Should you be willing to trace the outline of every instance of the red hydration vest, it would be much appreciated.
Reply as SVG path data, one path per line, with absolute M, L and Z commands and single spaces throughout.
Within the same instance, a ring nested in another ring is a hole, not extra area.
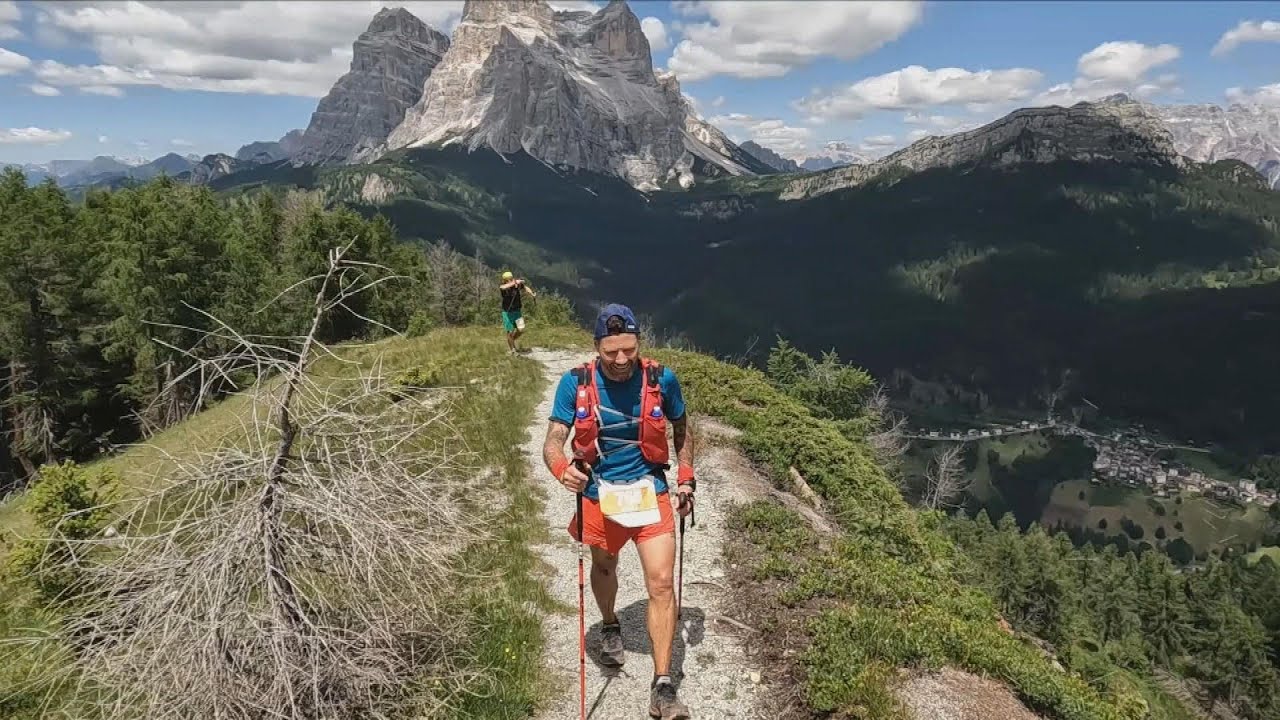
M 641 411 L 638 420 L 639 446 L 644 460 L 669 469 L 669 449 L 666 430 L 666 419 L 662 407 L 662 395 L 660 381 L 663 371 L 663 365 L 647 358 L 641 358 L 640 363 L 644 380 L 641 392 Z M 599 397 L 596 385 L 596 360 L 572 370 L 578 382 L 575 406 L 574 434 L 572 444 L 574 458 L 592 466 L 600 459 L 599 436 L 600 432 Z

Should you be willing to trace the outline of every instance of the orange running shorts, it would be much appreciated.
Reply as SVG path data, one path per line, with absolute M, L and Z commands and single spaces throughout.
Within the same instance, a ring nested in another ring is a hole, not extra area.
M 628 541 L 634 541 L 637 545 L 647 540 L 667 534 L 675 535 L 674 512 L 668 491 L 657 495 L 660 517 L 659 522 L 642 527 L 626 527 L 604 517 L 600 509 L 598 500 L 583 497 L 583 529 L 587 545 L 601 548 L 612 555 L 617 555 Z M 571 518 L 568 527 L 569 536 L 577 542 L 577 512 Z

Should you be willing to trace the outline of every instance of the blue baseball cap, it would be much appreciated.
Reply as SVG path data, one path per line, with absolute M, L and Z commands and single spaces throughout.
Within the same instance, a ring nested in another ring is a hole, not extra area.
M 638 324 L 630 308 L 621 304 L 614 303 L 606 306 L 601 310 L 596 320 L 594 334 L 595 340 L 600 340 L 610 334 L 606 327 L 609 317 L 618 316 L 624 321 L 624 333 L 639 333 Z

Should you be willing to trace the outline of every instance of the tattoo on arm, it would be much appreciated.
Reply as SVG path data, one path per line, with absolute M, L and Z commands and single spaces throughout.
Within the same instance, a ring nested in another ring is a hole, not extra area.
M 553 421 L 549 421 L 543 449 L 543 459 L 549 471 L 558 460 L 567 459 L 564 452 L 564 445 L 569 437 L 570 428 L 560 423 Z
M 676 452 L 678 463 L 692 467 L 694 458 L 694 444 L 692 435 L 688 430 L 687 415 L 671 422 L 673 438 L 673 442 Z

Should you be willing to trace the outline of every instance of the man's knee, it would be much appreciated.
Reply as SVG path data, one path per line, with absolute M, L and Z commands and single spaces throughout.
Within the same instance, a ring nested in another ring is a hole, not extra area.
M 668 597 L 672 595 L 674 591 L 673 573 L 665 569 L 660 571 L 651 572 L 646 575 L 646 585 L 650 599 L 660 599 Z

